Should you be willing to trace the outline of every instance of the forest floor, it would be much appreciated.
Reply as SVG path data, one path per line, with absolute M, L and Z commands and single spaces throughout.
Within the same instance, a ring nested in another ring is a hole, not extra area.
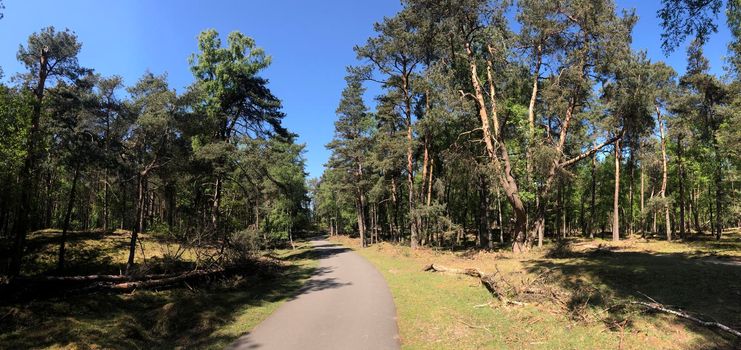
M 25 301 L 0 301 L 0 349 L 48 348 L 53 349 L 166 349 L 179 348 L 222 349 L 266 318 L 284 302 L 298 293 L 303 284 L 317 269 L 317 260 L 308 243 L 298 243 L 296 249 L 275 250 L 258 258 L 256 269 L 204 285 L 195 285 L 164 290 L 138 290 L 125 294 L 103 293 L 69 295 Z M 123 231 L 106 234 L 95 232 L 77 232 L 70 235 L 68 250 L 68 274 L 117 273 L 124 268 L 127 255 L 128 233 Z M 57 233 L 49 231 L 34 234 L 29 237 L 29 254 L 24 266 L 35 266 L 35 271 L 23 270 L 26 275 L 41 274 L 52 269 L 56 261 Z M 161 238 L 143 235 L 142 243 L 149 266 L 168 265 L 168 256 L 177 253 L 177 245 Z M 192 250 L 182 254 L 179 264 L 192 264 L 194 258 Z M 138 263 L 145 262 L 138 247 Z
M 651 312 L 630 301 L 648 301 L 646 295 L 669 307 L 682 310 L 701 318 L 717 321 L 737 330 L 741 328 L 741 232 L 735 230 L 724 235 L 720 242 L 706 235 L 687 242 L 671 242 L 633 238 L 616 243 L 603 240 L 570 239 L 568 244 L 552 243 L 525 255 L 513 255 L 506 247 L 498 251 L 458 250 L 426 248 L 413 251 L 406 246 L 382 243 L 360 250 L 359 240 L 345 237 L 331 237 L 335 241 L 355 249 L 379 269 L 389 284 L 397 309 L 402 347 L 406 349 L 479 349 L 483 348 L 570 349 L 731 349 L 741 347 L 741 340 L 668 314 Z M 539 283 L 554 296 L 532 295 L 521 305 L 499 302 L 474 277 L 422 271 L 432 263 L 452 268 L 477 268 L 487 274 L 496 273 L 506 284 L 527 286 Z

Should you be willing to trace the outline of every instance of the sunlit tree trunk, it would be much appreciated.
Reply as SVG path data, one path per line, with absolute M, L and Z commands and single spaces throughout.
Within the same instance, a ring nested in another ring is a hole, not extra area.
M 683 150 L 682 139 L 682 135 L 680 132 L 677 136 L 677 156 L 678 174 L 679 196 L 679 226 L 680 238 L 686 238 L 685 227 L 685 204 L 684 171 L 682 161 L 682 154 Z
M 612 241 L 619 241 L 620 237 L 619 220 L 619 206 L 620 184 L 620 170 L 621 148 L 621 143 L 619 139 L 615 143 L 614 149 L 615 165 L 615 176 L 614 193 L 613 204 L 612 227 Z
M 671 225 L 670 221 L 669 206 L 666 201 L 667 179 L 668 169 L 667 165 L 666 144 L 666 140 L 664 127 L 662 118 L 660 110 L 657 105 L 656 109 L 658 122 L 659 122 L 660 140 L 661 145 L 662 161 L 662 182 L 660 194 L 662 199 L 664 203 L 664 207 L 666 234 L 667 240 L 672 241 Z

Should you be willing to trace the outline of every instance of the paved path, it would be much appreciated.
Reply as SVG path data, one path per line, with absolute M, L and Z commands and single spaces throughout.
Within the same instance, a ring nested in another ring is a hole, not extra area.
M 366 260 L 350 250 L 339 245 L 323 240 L 311 241 L 319 255 L 320 260 L 317 273 L 309 279 L 296 297 L 282 305 L 277 311 L 251 331 L 240 338 L 228 348 L 233 349 L 299 349 L 303 350 L 362 349 L 399 349 L 398 331 L 396 323 L 396 313 L 392 298 L 385 281 L 379 272 Z

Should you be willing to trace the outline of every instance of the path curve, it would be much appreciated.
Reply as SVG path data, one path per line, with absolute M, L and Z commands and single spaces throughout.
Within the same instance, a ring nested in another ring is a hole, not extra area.
M 303 350 L 360 349 L 400 349 L 395 307 L 386 283 L 382 276 L 368 261 L 349 249 L 325 240 L 318 239 L 311 241 L 320 259 L 317 271 L 303 286 L 298 295 L 284 304 L 268 318 L 248 333 L 238 339 L 228 349 L 299 349 Z

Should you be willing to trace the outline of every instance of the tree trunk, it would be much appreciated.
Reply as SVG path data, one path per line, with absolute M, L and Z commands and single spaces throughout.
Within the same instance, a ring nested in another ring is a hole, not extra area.
M 501 199 L 500 192 L 498 189 L 496 198 L 497 202 L 497 224 L 499 231 L 499 240 L 500 244 L 504 244 L 504 232 L 503 225 L 504 227 L 503 221 L 501 203 Z
M 669 206 L 666 200 L 667 179 L 668 169 L 667 165 L 666 144 L 666 139 L 665 135 L 663 122 L 661 114 L 659 109 L 657 105 L 656 109 L 660 132 L 660 138 L 662 157 L 662 174 L 661 197 L 664 202 L 665 223 L 667 240 L 670 241 L 672 240 L 672 235 L 671 231 L 670 222 Z
M 718 147 L 717 142 L 713 136 L 713 145 L 715 157 L 715 170 L 714 176 L 715 188 L 715 208 L 716 212 L 715 219 L 715 228 L 716 240 L 721 240 L 723 226 L 722 221 L 722 205 L 723 189 L 722 185 L 723 181 L 722 172 L 722 160 L 720 156 Z
M 413 173 L 414 169 L 413 152 L 413 136 L 412 113 L 412 97 L 409 88 L 409 78 L 408 73 L 405 72 L 402 76 L 402 90 L 404 97 L 404 107 L 405 121 L 407 130 L 406 134 L 407 142 L 407 152 L 406 156 L 407 164 L 406 164 L 408 188 L 408 203 L 410 227 L 410 245 L 412 249 L 417 249 L 418 245 L 418 241 L 416 220 L 413 216 L 412 213 L 414 209 L 414 177 Z
M 140 233 L 143 227 L 144 215 L 143 208 L 145 200 L 144 183 L 146 180 L 145 175 L 139 174 L 137 184 L 137 192 L 136 217 L 134 226 L 132 230 L 129 246 L 129 252 L 126 269 L 126 274 L 129 274 L 134 264 L 136 247 L 139 231 Z
M 700 192 L 699 188 L 692 189 L 692 203 L 695 203 L 691 207 L 691 211 L 692 213 L 695 230 L 696 233 L 701 233 L 702 229 L 699 223 L 699 213 L 700 209 L 699 202 L 699 198 Z
M 489 224 L 488 207 L 489 207 L 488 196 L 489 188 L 486 179 L 484 175 L 479 175 L 479 208 L 478 219 L 479 225 L 478 229 L 479 239 L 479 244 L 480 248 L 491 248 L 491 244 Z
M 708 211 L 709 217 L 710 229 L 711 235 L 715 233 L 714 209 L 712 198 L 709 198 L 708 201 L 709 205 L 709 209 Z M 710 194 L 710 190 L 708 190 L 708 194 Z
M 685 231 L 685 205 L 684 172 L 682 160 L 682 154 L 683 150 L 682 141 L 682 135 L 680 132 L 677 137 L 677 157 L 679 190 L 679 226 L 680 238 L 684 239 L 686 238 Z
M 641 162 L 641 224 L 641 235 L 643 236 L 644 232 L 646 229 L 646 222 L 645 214 L 643 211 L 643 207 L 644 203 L 643 198 L 645 191 L 644 183 L 643 166 L 643 162 Z
M 221 200 L 222 181 L 221 176 L 217 176 L 215 184 L 214 189 L 213 201 L 211 211 L 211 222 L 214 232 L 217 232 L 219 227 L 220 204 Z
M 476 61 L 473 56 L 473 51 L 467 42 L 466 49 L 469 61 L 471 83 L 475 92 L 474 98 L 476 99 L 479 109 L 479 116 L 482 127 L 484 141 L 487 153 L 502 187 L 512 207 L 515 218 L 513 246 L 513 252 L 518 253 L 528 251 L 532 243 L 532 239 L 528 236 L 526 224 L 527 217 L 526 210 L 520 196 L 517 183 L 513 176 L 506 144 L 499 139 L 499 123 L 497 112 L 496 96 L 491 75 L 491 66 L 487 66 L 487 75 L 489 79 L 489 86 L 490 106 L 492 113 L 490 118 L 487 109 L 487 105 L 478 76 Z M 499 142 L 498 147 L 502 155 L 501 162 L 493 141 L 496 137 Z M 489 123 L 490 119 L 493 124 L 493 134 Z
M 107 232 L 109 228 L 109 195 L 108 170 L 107 168 L 104 170 L 103 181 L 104 188 L 103 209 L 102 227 L 104 232 Z
M 590 239 L 593 239 L 594 237 L 593 229 L 596 212 L 596 154 L 592 155 L 591 168 L 591 183 L 590 213 L 590 217 L 588 221 L 588 227 L 587 231 Z
M 431 204 L 432 189 L 433 181 L 434 160 L 434 158 L 431 158 L 430 160 L 429 175 L 428 185 L 427 198 L 427 203 L 426 201 L 427 206 L 430 206 Z
M 34 191 L 36 174 L 35 170 L 38 156 L 37 151 L 37 147 L 39 136 L 42 103 L 43 101 L 45 85 L 48 73 L 48 47 L 41 50 L 38 81 L 34 91 L 35 100 L 33 106 L 31 118 L 31 123 L 27 137 L 26 148 L 26 154 L 23 165 L 20 172 L 21 186 L 21 193 L 16 220 L 14 224 L 14 240 L 9 272 L 10 276 L 18 276 L 20 273 L 26 236 L 28 229 L 29 223 L 32 219 L 33 210 L 31 200 L 31 195 Z
M 634 217 L 633 213 L 634 203 L 634 190 L 633 186 L 634 182 L 635 164 L 634 153 L 634 149 L 631 145 L 629 148 L 630 153 L 629 164 L 630 168 L 629 185 L 629 196 L 628 219 L 628 234 L 634 234 Z
M 73 179 L 69 195 L 68 202 L 63 225 L 58 254 L 57 272 L 62 273 L 64 269 L 65 261 L 65 254 L 66 236 L 69 228 L 72 210 L 74 205 L 76 188 L 79 176 L 79 163 L 75 168 Z
M 420 202 L 424 204 L 425 197 L 425 193 L 427 180 L 427 176 L 429 161 L 429 157 L 428 142 L 427 137 L 425 134 L 423 144 L 423 153 L 422 176 L 422 180 L 420 194 Z
M 620 140 L 617 140 L 614 145 L 615 167 L 615 180 L 614 191 L 613 206 L 612 229 L 612 241 L 619 241 L 620 237 L 619 220 L 619 205 L 620 183 L 620 169 L 621 147 Z

